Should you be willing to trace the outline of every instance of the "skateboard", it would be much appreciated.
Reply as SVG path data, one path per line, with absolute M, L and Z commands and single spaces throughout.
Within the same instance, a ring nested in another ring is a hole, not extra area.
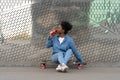
M 78 68 L 76 69 L 81 70 L 83 68 L 83 64 L 77 61 L 69 61 L 67 65 L 71 68 Z M 51 60 L 46 60 L 48 61 L 43 61 L 40 63 L 40 67 L 42 70 L 47 69 L 49 64 L 53 64 L 52 67 L 55 66 L 53 67 L 57 67 L 58 63 L 52 63 Z

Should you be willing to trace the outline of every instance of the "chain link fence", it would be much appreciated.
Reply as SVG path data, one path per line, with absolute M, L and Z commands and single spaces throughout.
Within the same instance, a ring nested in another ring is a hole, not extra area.
M 64 20 L 68 21 L 74 25 L 73 30 L 68 34 L 73 37 L 77 46 L 77 47 L 80 52 L 82 57 L 89 63 L 113 63 L 120 62 L 120 26 L 120 2 L 119 0 L 113 1 L 115 0 L 39 0 L 41 1 L 35 0 L 19 0 L 6 0 L 1 0 L 0 17 L 0 66 L 28 66 L 39 65 L 39 63 L 43 60 L 50 60 L 51 56 L 51 49 L 47 49 L 46 50 L 45 45 L 49 32 L 52 28 L 57 26 L 60 21 Z M 71 60 L 75 60 L 74 56 L 73 58 L 72 56 Z

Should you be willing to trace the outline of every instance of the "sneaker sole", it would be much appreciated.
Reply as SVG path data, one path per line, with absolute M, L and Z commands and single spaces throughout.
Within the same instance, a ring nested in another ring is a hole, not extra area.
M 67 69 L 63 70 L 55 70 L 58 72 L 67 72 Z
M 67 72 L 68 68 L 64 68 L 66 69 L 62 70 L 62 72 Z

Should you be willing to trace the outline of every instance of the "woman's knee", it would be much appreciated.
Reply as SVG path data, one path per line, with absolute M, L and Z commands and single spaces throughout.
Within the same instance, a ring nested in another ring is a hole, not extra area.
M 57 54 L 58 57 L 63 57 L 63 52 L 60 52 L 58 53 Z
M 73 53 L 71 49 L 69 49 L 66 51 L 72 54 Z
M 58 56 L 56 54 L 51 56 L 53 57 L 51 58 L 52 62 L 57 62 L 58 60 Z

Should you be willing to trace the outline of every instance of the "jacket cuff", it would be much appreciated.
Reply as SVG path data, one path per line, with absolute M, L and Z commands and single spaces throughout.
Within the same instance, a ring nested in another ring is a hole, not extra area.
M 49 35 L 48 40 L 52 39 L 51 35 L 50 37 Z

